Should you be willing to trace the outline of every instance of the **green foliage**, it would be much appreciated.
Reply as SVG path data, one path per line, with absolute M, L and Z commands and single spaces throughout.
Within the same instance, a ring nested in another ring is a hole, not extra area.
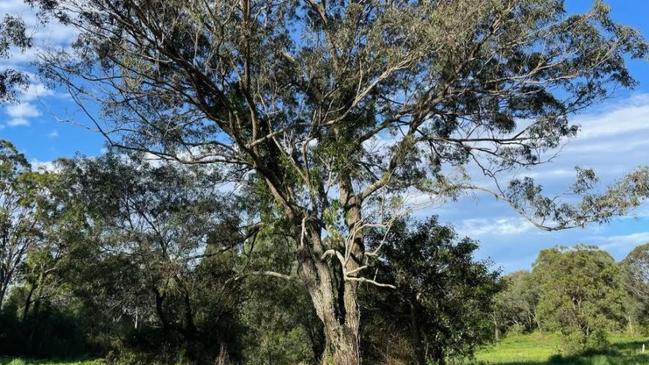
M 563 340 L 560 348 L 563 355 L 573 356 L 591 353 L 604 352 L 609 348 L 610 344 L 607 332 L 602 329 L 597 329 L 588 335 L 576 330 L 566 329 L 562 331 L 563 335 Z
M 473 255 L 478 246 L 475 242 L 467 238 L 459 240 L 451 227 L 438 225 L 435 217 L 424 222 L 409 226 L 403 222 L 397 223 L 386 237 L 377 235 L 372 242 L 371 249 L 382 245 L 384 259 L 375 267 L 377 280 L 394 283 L 397 288 L 378 291 L 370 286 L 362 287 L 363 311 L 366 317 L 363 331 L 368 359 L 374 362 L 385 361 L 389 359 L 424 365 L 431 362 L 437 363 L 447 358 L 470 356 L 477 346 L 491 339 L 492 329 L 491 315 L 494 303 L 494 296 L 501 289 L 497 282 L 498 273 L 490 270 L 487 264 L 474 260 Z
M 84 317 L 73 311 L 71 307 L 60 306 L 56 307 L 45 303 L 39 308 L 37 313 L 25 319 L 18 316 L 23 312 L 18 310 L 18 305 L 10 303 L 0 313 L 0 354 L 11 355 L 21 355 L 28 354 L 32 356 L 41 357 L 67 358 L 84 356 L 95 350 L 93 344 L 88 342 L 86 322 L 91 318 Z M 19 298 L 10 298 L 10 302 L 22 303 Z
M 8 358 L 0 357 L 0 364 L 7 365 L 105 365 L 105 362 L 100 360 L 36 360 L 17 358 L 12 359 Z
M 7 58 L 14 47 L 22 51 L 32 46 L 32 40 L 28 32 L 22 19 L 11 15 L 5 15 L 0 21 L 0 59 Z M 4 67 L 0 72 L 0 102 L 12 101 L 16 87 L 24 87 L 27 83 L 27 76 L 22 72 L 12 67 Z
M 607 8 L 598 1 L 588 13 L 568 15 L 561 0 L 351 1 L 206 1 L 28 0 L 47 15 L 76 29 L 79 35 L 71 48 L 46 57 L 40 68 L 43 76 L 74 91 L 75 100 L 98 100 L 89 117 L 115 145 L 191 165 L 204 164 L 225 172 L 230 181 L 264 185 L 251 198 L 260 202 L 265 225 L 281 221 L 290 237 L 300 274 L 322 323 L 335 361 L 360 364 L 358 291 L 370 262 L 365 239 L 369 227 L 383 225 L 395 212 L 383 208 L 393 196 L 419 189 L 444 197 L 482 188 L 471 183 L 481 179 L 467 172 L 480 171 L 491 179 L 510 176 L 513 169 L 541 164 L 579 129 L 567 120 L 573 114 L 609 96 L 616 87 L 635 86 L 625 60 L 646 57 L 649 47 L 637 30 L 614 23 Z M 649 196 L 649 170 L 642 167 L 602 193 L 591 190 L 594 174 L 580 170 L 574 192 L 583 197 L 581 203 L 544 196 L 542 188 L 529 178 L 499 183 L 492 193 L 544 228 L 561 229 L 607 220 L 637 206 Z M 183 281 L 167 275 L 184 266 L 153 259 L 155 266 L 146 268 L 161 279 L 150 285 L 165 293 L 182 291 Z M 185 330 L 188 321 L 169 311 L 168 315 Z M 156 236 L 139 232 L 133 236 L 150 240 Z M 171 295 L 175 310 L 180 299 Z M 115 208 L 109 200 L 101 209 Z M 466 168 L 475 162 L 481 169 Z
M 571 249 L 552 249 L 541 251 L 534 265 L 532 274 L 539 285 L 540 294 L 538 306 L 538 318 L 545 330 L 561 331 L 573 339 L 572 344 L 581 343 L 587 348 L 592 343 L 587 338 L 597 331 L 615 331 L 623 329 L 626 320 L 625 309 L 626 293 L 623 289 L 619 268 L 609 254 L 598 249 L 584 246 L 578 246 Z M 578 336 L 584 336 L 583 340 Z
M 503 332 L 518 334 L 531 331 L 538 327 L 537 312 L 537 307 L 539 296 L 543 295 L 538 286 L 538 282 L 535 279 L 532 274 L 526 271 L 519 271 L 507 275 L 501 279 L 501 283 L 504 288 L 501 292 L 496 295 L 496 300 L 495 309 L 493 314 L 494 326 L 498 337 Z
M 649 334 L 649 244 L 644 244 L 636 247 L 630 252 L 620 264 L 623 277 L 623 284 L 625 289 L 629 294 L 629 299 L 627 304 L 629 319 L 629 331 Z
M 247 293 L 240 312 L 240 317 L 245 330 L 243 337 L 243 356 L 245 364 L 255 365 L 308 364 L 317 363 L 324 346 L 324 336 L 321 324 L 313 310 L 307 291 L 299 281 L 260 275 L 252 275 L 246 278 L 242 291 Z M 295 260 L 291 248 L 282 239 L 282 228 L 275 227 L 262 233 L 250 244 L 255 246 L 254 250 L 250 247 L 248 270 L 252 272 L 262 272 L 266 270 L 274 270 L 290 274 L 296 270 Z
M 533 267 L 532 272 L 515 272 L 503 278 L 505 289 L 497 295 L 496 308 L 494 315 L 494 326 L 497 332 L 513 335 L 539 330 L 562 333 L 565 337 L 561 345 L 563 352 L 569 354 L 598 351 L 608 348 L 607 333 L 615 333 L 625 331 L 631 334 L 639 334 L 647 320 L 643 319 L 646 308 L 643 293 L 644 287 L 641 278 L 644 273 L 643 261 L 645 246 L 638 247 L 620 264 L 616 263 L 609 254 L 594 247 L 580 245 L 572 248 L 556 248 L 541 251 Z
M 35 246 L 39 238 L 39 228 L 30 179 L 25 178 L 31 174 L 31 167 L 23 154 L 19 153 L 15 147 L 8 141 L 0 139 L 0 200 L 2 204 L 0 208 L 0 252 L 0 309 L 2 306 L 9 286 L 14 283 L 15 277 L 30 247 Z

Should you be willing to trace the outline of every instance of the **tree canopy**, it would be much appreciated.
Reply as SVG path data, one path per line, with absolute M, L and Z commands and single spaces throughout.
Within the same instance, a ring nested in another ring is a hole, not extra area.
M 562 229 L 606 221 L 639 205 L 649 194 L 649 170 L 642 166 L 603 191 L 595 189 L 597 178 L 592 170 L 577 168 L 577 179 L 571 191 L 579 200 L 548 196 L 532 178 L 510 179 L 516 169 L 533 167 L 551 160 L 565 140 L 578 132 L 569 117 L 610 95 L 618 87 L 629 88 L 636 85 L 626 66 L 626 59 L 646 57 L 649 46 L 637 31 L 612 21 L 607 6 L 598 0 L 585 14 L 567 14 L 562 0 L 356 1 L 285 1 L 231 0 L 215 2 L 192 0 L 30 0 L 45 16 L 74 28 L 79 34 L 72 48 L 47 54 L 38 69 L 51 83 L 64 86 L 112 147 L 189 165 L 205 165 L 218 171 L 220 179 L 240 184 L 260 208 L 246 217 L 266 230 L 278 224 L 291 245 L 297 264 L 293 272 L 263 272 L 274 278 L 298 277 L 305 286 L 326 335 L 323 363 L 360 364 L 360 317 L 358 295 L 359 286 L 395 287 L 394 283 L 376 281 L 368 271 L 381 252 L 367 249 L 367 234 L 378 229 L 386 236 L 406 210 L 399 197 L 406 193 L 429 194 L 437 198 L 454 198 L 467 191 L 481 191 L 499 198 L 542 230 Z

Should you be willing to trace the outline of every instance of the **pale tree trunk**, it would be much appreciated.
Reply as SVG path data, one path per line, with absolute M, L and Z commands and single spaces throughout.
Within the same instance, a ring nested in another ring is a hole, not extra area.
M 359 345 L 360 341 L 359 330 L 359 312 L 357 304 L 356 289 L 357 283 L 347 283 L 344 290 L 345 294 L 343 307 L 341 308 L 336 305 L 337 299 L 330 295 L 321 295 L 323 287 L 327 285 L 322 285 L 314 291 L 311 291 L 311 296 L 319 318 L 323 322 L 326 339 L 326 344 L 322 360 L 323 365 L 355 365 L 360 364 L 360 352 Z M 351 291 L 354 292 L 352 296 Z
M 4 282 L 4 280 L 0 281 L 0 309 L 1 309 L 4 302 L 4 298 L 6 294 L 7 286 Z
M 360 321 L 357 294 L 359 269 L 364 258 L 364 250 L 362 233 L 360 229 L 362 223 L 361 208 L 362 199 L 353 194 L 351 181 L 347 177 L 340 182 L 340 200 L 344 205 L 343 210 L 345 222 L 350 235 L 341 242 L 328 242 L 327 244 L 335 247 L 325 247 L 322 237 L 322 223 L 318 218 L 303 210 L 295 208 L 290 202 L 290 194 L 281 191 L 270 169 L 265 169 L 267 185 L 278 203 L 284 208 L 286 218 L 294 223 L 295 237 L 298 244 L 297 252 L 299 267 L 299 276 L 307 288 L 317 315 L 323 325 L 326 343 L 322 363 L 328 365 L 357 365 L 361 364 L 359 327 Z M 327 254 L 333 250 L 334 254 Z
M 313 225 L 309 230 L 308 244 L 300 245 L 299 258 L 301 268 L 300 276 L 306 286 L 317 314 L 323 325 L 326 341 L 325 349 L 322 358 L 322 365 L 356 365 L 360 364 L 359 310 L 357 300 L 357 289 L 358 283 L 353 281 L 345 281 L 337 265 L 333 265 L 323 258 L 324 251 L 319 231 Z

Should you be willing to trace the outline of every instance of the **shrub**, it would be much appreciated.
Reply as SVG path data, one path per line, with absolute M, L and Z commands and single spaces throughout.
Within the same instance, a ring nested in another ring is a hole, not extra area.
M 606 352 L 610 346 L 607 333 L 602 330 L 596 330 L 587 335 L 580 331 L 572 331 L 564 334 L 564 340 L 561 346 L 561 352 L 564 354 L 569 356 L 590 353 L 599 353 Z

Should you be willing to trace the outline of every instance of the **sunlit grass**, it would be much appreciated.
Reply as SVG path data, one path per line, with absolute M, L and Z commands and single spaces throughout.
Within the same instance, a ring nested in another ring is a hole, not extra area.
M 476 355 L 477 363 L 505 365 L 569 365 L 649 365 L 649 339 L 640 337 L 620 336 L 612 336 L 610 339 L 612 343 L 611 348 L 605 354 L 585 355 L 573 357 L 562 357 L 560 351 L 561 337 L 553 334 L 539 333 L 535 333 L 527 335 L 510 336 L 492 346 L 480 350 Z M 647 352 L 641 353 L 643 343 L 647 344 Z

